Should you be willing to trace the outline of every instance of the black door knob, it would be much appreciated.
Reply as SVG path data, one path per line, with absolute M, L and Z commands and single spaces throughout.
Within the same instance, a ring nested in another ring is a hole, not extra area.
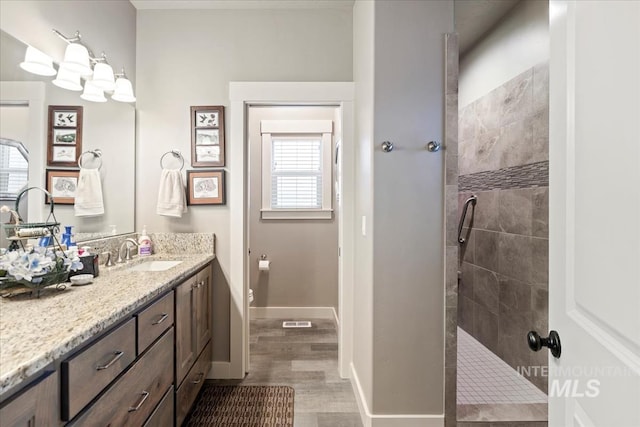
M 559 358 L 561 354 L 561 346 L 559 334 L 553 330 L 549 332 L 549 337 L 545 338 L 540 337 L 536 331 L 530 331 L 527 335 L 528 344 L 530 349 L 534 351 L 539 351 L 543 347 L 548 347 L 552 354 L 555 358 Z

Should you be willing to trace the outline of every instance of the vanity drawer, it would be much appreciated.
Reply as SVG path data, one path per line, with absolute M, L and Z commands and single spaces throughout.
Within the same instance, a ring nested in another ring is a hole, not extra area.
M 146 422 L 143 427 L 173 427 L 174 413 L 174 394 L 173 385 L 171 385 L 160 402 L 157 407 Z
M 72 418 L 123 371 L 131 364 L 136 357 L 135 337 L 136 319 L 131 319 L 96 342 L 83 351 L 61 363 L 62 407 L 62 419 L 66 421 Z
M 160 402 L 173 381 L 173 351 L 174 329 L 170 328 L 149 350 L 90 407 L 71 423 L 72 426 L 141 426 Z
M 138 334 L 137 339 L 138 349 L 138 353 L 142 353 L 152 343 L 167 329 L 174 324 L 174 292 L 172 291 L 148 307 L 137 315 L 138 319 Z
M 212 341 L 209 342 L 191 369 L 178 389 L 176 395 L 176 426 L 181 426 L 185 418 L 192 406 L 197 396 L 203 385 L 209 371 L 211 365 L 212 353 Z

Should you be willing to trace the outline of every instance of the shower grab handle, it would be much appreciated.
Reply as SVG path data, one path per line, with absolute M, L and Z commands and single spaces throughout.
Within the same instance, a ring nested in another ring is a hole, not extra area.
M 462 235 L 462 231 L 468 208 L 471 203 L 475 207 L 477 200 L 477 195 L 473 195 L 467 199 L 464 204 L 463 211 L 460 220 L 458 228 L 458 240 L 459 244 L 464 244 L 466 240 Z

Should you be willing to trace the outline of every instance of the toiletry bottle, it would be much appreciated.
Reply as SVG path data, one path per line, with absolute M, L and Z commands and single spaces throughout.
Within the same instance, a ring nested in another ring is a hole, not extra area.
M 74 236 L 72 233 L 72 230 L 73 226 L 64 226 L 66 232 L 62 234 L 61 239 L 61 243 L 65 245 L 69 248 L 77 245 L 75 241 L 72 240 Z
M 139 245 L 138 251 L 140 256 L 147 256 L 151 255 L 152 251 L 151 241 L 149 236 L 147 234 L 146 225 L 145 225 L 140 236 L 138 241 Z

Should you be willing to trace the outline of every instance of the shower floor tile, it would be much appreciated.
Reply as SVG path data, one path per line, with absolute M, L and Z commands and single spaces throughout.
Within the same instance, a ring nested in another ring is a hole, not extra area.
M 458 327 L 457 405 L 513 404 L 547 404 L 547 395 L 518 373 L 506 363 L 462 329 Z

